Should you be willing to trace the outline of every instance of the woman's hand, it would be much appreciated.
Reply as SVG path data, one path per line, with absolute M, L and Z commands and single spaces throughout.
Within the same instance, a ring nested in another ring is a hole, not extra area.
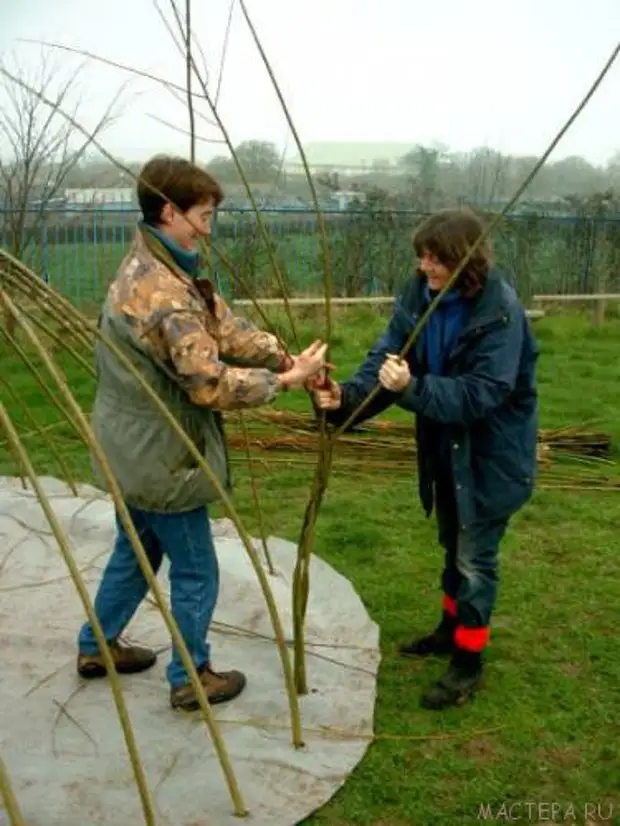
M 322 343 L 320 340 L 316 340 L 307 348 L 298 355 L 291 357 L 292 365 L 284 372 L 278 374 L 278 383 L 285 388 L 290 387 L 300 388 L 309 380 L 316 376 L 325 368 L 325 356 L 327 348 L 327 344 Z
M 325 411 L 331 411 L 340 409 L 342 402 L 342 387 L 327 376 L 321 382 L 314 385 L 312 389 L 315 402 L 318 408 Z
M 379 372 L 379 381 L 383 388 L 389 391 L 398 393 L 403 391 L 409 384 L 411 380 L 411 374 L 407 362 L 398 355 L 388 354 L 386 359 Z

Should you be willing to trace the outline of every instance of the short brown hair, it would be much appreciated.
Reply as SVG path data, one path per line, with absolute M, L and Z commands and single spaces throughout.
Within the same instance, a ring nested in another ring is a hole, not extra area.
M 445 266 L 453 270 L 457 267 L 483 232 L 484 226 L 480 217 L 469 208 L 444 209 L 427 218 L 414 233 L 413 244 L 416 255 L 422 256 L 425 252 L 435 256 Z M 491 246 L 487 238 L 476 247 L 464 269 L 457 278 L 455 286 L 467 296 L 471 296 L 482 287 L 491 267 Z
M 160 222 L 162 208 L 168 200 L 183 213 L 195 205 L 212 201 L 217 208 L 223 199 L 222 189 L 215 179 L 197 165 L 182 157 L 163 155 L 157 155 L 147 162 L 140 173 L 137 188 L 137 197 L 144 219 L 147 223 L 156 224 Z

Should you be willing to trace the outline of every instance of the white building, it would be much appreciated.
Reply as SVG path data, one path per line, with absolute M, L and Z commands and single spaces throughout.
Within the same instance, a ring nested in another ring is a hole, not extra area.
M 135 199 L 135 194 L 134 189 L 128 187 L 116 188 L 80 188 L 66 189 L 64 193 L 67 207 L 78 206 L 90 206 L 94 207 L 109 206 L 129 206 L 133 204 Z

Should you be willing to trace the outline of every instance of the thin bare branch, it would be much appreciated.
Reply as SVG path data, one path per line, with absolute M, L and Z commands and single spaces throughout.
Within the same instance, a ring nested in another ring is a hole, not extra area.
M 255 28 L 248 14 L 244 0 L 239 0 L 241 9 L 252 36 L 266 68 L 299 152 L 304 168 L 318 220 L 323 258 L 324 272 L 325 305 L 326 319 L 326 329 L 325 340 L 329 344 L 331 340 L 331 299 L 333 290 L 332 285 L 331 262 L 329 246 L 323 213 L 319 206 L 317 191 L 309 167 L 304 148 L 274 73 Z
M 194 60 L 191 61 L 195 72 L 198 76 L 203 93 L 221 132 L 231 152 L 232 157 L 255 214 L 258 227 L 265 244 L 267 254 L 282 293 L 282 297 L 291 328 L 291 332 L 297 348 L 301 348 L 295 323 L 281 270 L 277 262 L 270 240 L 269 234 L 242 166 L 239 161 L 234 147 L 209 94 L 206 83 L 201 76 Z M 145 77 L 170 88 L 184 89 L 151 74 L 100 56 L 87 51 L 66 46 L 53 44 L 43 41 L 43 45 L 59 49 L 90 58 L 102 63 L 138 76 Z M 170 0 L 175 10 L 174 0 Z
M 186 52 L 185 56 L 186 72 L 187 102 L 189 121 L 190 143 L 190 160 L 195 163 L 196 155 L 195 119 L 192 92 L 192 64 L 193 60 L 192 53 L 191 3 L 191 0 L 185 0 L 185 48 Z
M 191 132 L 156 115 L 148 113 L 148 117 L 175 131 L 192 138 L 192 134 Z M 208 138 L 195 133 L 193 137 L 195 141 L 200 141 L 207 144 L 225 144 L 226 142 L 222 139 L 212 138 Z
M 182 56 L 186 54 L 180 38 L 179 40 L 171 25 L 160 6 L 158 0 L 153 0 L 153 4 L 161 20 L 171 37 L 175 45 Z M 199 39 L 196 38 L 192 31 L 192 46 L 200 55 L 203 65 L 203 74 L 206 79 L 209 73 L 206 58 Z M 180 29 L 180 37 L 184 38 L 183 28 Z M 215 125 L 212 121 L 210 125 Z
M 445 295 L 452 287 L 478 248 L 489 236 L 523 194 L 556 147 L 587 105 L 606 76 L 620 53 L 620 43 L 617 43 L 602 69 L 591 85 L 587 92 L 530 171 L 507 204 L 489 223 L 456 268 L 450 278 L 422 315 L 400 352 L 401 358 L 405 356 L 419 336 L 426 323 Z M 335 439 L 345 431 L 376 397 L 382 387 L 378 383 L 341 426 L 336 429 L 332 437 Z
M 227 54 L 233 15 L 234 12 L 235 0 L 230 0 L 229 10 L 225 32 L 220 65 L 218 76 L 218 80 L 214 100 L 214 105 L 218 107 L 221 92 L 224 68 Z

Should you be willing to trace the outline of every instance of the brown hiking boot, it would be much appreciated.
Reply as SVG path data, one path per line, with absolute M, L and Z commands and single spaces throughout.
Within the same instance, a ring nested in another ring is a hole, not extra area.
M 122 645 L 117 642 L 112 642 L 109 646 L 115 665 L 116 672 L 120 674 L 133 674 L 142 672 L 150 668 L 156 663 L 157 656 L 153 650 L 131 645 Z M 103 657 L 99 654 L 95 655 L 88 655 L 80 653 L 77 660 L 77 672 L 82 677 L 88 679 L 103 677 L 107 675 L 107 671 Z
M 209 664 L 205 664 L 198 672 L 206 693 L 209 704 L 213 705 L 231 700 L 238 696 L 243 690 L 246 684 L 246 678 L 244 674 L 238 671 L 230 671 L 217 673 L 212 670 Z M 195 693 L 193 685 L 191 683 L 171 689 L 170 698 L 172 708 L 188 711 L 194 711 L 199 709 L 200 705 Z

